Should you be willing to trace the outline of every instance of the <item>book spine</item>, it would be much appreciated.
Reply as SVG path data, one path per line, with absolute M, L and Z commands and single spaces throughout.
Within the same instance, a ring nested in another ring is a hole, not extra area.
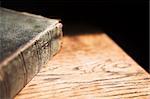
M 52 29 L 51 29 L 48 31 L 37 40 L 36 41 L 36 42 L 20 53 L 14 59 L 10 61 L 1 68 L 0 73 L 0 99 L 11 99 L 27 84 L 39 71 L 41 67 L 42 66 L 48 62 L 59 50 L 61 46 L 62 31 L 62 27 L 60 23 L 57 26 Z

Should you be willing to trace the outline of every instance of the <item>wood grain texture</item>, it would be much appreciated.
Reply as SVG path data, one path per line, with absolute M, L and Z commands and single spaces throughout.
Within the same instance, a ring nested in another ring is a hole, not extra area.
M 63 42 L 63 46 L 59 54 L 58 54 L 46 65 L 41 70 L 32 80 L 14 99 L 126 99 L 130 98 L 141 99 L 150 99 L 150 75 L 146 72 L 132 59 L 120 48 L 106 35 L 103 33 L 99 34 L 95 34 L 64 37 Z

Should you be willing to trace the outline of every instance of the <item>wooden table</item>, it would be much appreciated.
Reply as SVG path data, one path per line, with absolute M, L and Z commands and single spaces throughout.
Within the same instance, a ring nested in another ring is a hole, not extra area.
M 79 35 L 75 36 L 65 36 L 63 40 L 63 46 L 60 52 L 39 72 L 37 76 L 35 76 L 32 80 L 14 99 L 106 99 L 111 99 L 113 98 L 118 99 L 127 98 L 146 99 L 150 99 L 150 75 L 145 71 L 132 59 L 119 47 L 104 33 L 100 33 L 98 34 Z

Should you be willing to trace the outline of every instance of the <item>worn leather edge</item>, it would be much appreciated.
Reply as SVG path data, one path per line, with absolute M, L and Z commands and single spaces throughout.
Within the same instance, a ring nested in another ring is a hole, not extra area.
M 55 55 L 60 48 L 62 35 L 62 25 L 59 23 L 57 23 L 57 24 L 48 28 L 43 32 L 38 35 L 30 41 L 25 45 L 18 49 L 14 54 L 1 64 L 0 69 L 0 98 L 5 99 L 10 99 L 12 98 L 26 85 L 34 76 L 40 70 L 41 66 L 42 66 L 47 63 L 48 60 L 54 55 Z M 44 56 L 47 55 L 46 57 Z

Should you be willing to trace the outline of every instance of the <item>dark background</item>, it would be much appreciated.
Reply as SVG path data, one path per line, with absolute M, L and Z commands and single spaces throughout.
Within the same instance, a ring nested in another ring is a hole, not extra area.
M 25 0 L 26 1 L 18 0 L 3 0 L 5 1 L 1 1 L 1 6 L 3 7 L 21 11 L 24 11 L 45 16 L 46 17 L 56 18 L 60 18 L 61 19 L 63 24 L 64 24 L 64 31 L 65 35 L 75 35 L 79 33 L 90 33 L 98 31 L 103 31 L 105 32 L 119 45 L 135 60 L 146 70 L 148 71 L 149 65 L 149 5 L 148 0 L 135 1 L 119 0 L 121 1 L 99 0 L 93 0 L 89 1 L 85 0 L 29 0 L 31 1 Z

